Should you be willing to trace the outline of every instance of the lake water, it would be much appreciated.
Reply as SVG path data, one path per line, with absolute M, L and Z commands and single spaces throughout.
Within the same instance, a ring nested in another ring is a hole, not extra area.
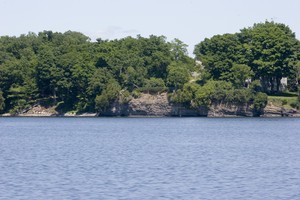
M 96 199 L 126 199 L 147 200 L 162 199 L 245 200 L 249 199 L 274 200 L 300 200 L 300 118 L 281 118 L 277 119 L 263 118 L 147 118 L 0 118 L 0 200 L 23 199 Z

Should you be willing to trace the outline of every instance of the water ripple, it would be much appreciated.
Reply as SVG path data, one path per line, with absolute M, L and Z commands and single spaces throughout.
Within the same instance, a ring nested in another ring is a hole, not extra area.
M 300 199 L 300 119 L 217 119 L 195 118 L 161 118 L 157 119 L 105 118 L 0 118 L 0 199 L 137 199 L 202 199 L 206 200 L 225 199 L 263 200 Z

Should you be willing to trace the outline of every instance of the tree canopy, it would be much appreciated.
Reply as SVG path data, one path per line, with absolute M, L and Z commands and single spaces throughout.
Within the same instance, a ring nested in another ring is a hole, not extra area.
M 196 45 L 194 52 L 197 59 L 201 60 L 213 79 L 228 80 L 228 75 L 235 71 L 236 66 L 244 66 L 243 69 L 239 69 L 242 71 L 248 68 L 244 79 L 249 78 L 261 80 L 263 86 L 265 91 L 278 92 L 281 78 L 291 76 L 297 60 L 299 60 L 299 42 L 295 37 L 295 35 L 288 26 L 278 23 L 265 21 L 265 23 L 260 23 L 256 24 L 252 27 L 242 29 L 239 33 L 219 35 L 215 36 L 210 39 L 206 39 L 202 42 Z M 230 82 L 235 82 L 232 76 Z
M 155 92 L 168 91 L 171 101 L 193 108 L 210 105 L 217 102 L 243 104 L 252 104 L 258 112 L 265 106 L 266 96 L 262 92 L 270 93 L 279 91 L 281 77 L 289 77 L 291 81 L 290 88 L 296 90 L 300 79 L 300 44 L 289 27 L 283 24 L 267 21 L 242 30 L 238 33 L 218 35 L 206 39 L 195 46 L 194 52 L 196 59 L 189 57 L 187 50 L 187 45 L 177 38 L 169 42 L 166 37 L 152 35 L 148 37 L 139 36 L 112 40 L 103 40 L 99 38 L 96 42 L 92 42 L 90 38 L 78 32 L 68 31 L 64 33 L 45 31 L 36 34 L 32 32 L 15 37 L 4 36 L 0 37 L 0 112 L 21 113 L 33 106 L 42 103 L 56 107 L 58 111 L 95 112 L 103 112 L 116 102 L 125 103 L 136 96 L 141 92 Z
M 69 31 L 63 33 L 48 31 L 44 31 L 37 34 L 31 33 L 17 37 L 10 37 L 6 36 L 0 37 L 0 89 L 1 93 L 0 100 L 1 110 L 19 113 L 37 103 L 46 101 L 58 106 L 61 111 L 74 110 L 80 112 L 90 111 L 94 112 L 106 109 L 109 105 L 120 97 L 120 93 L 127 94 L 137 89 L 146 88 L 165 88 L 172 73 L 169 69 L 170 64 L 183 69 L 187 78 L 195 66 L 195 61 L 187 55 L 186 45 L 177 39 L 169 43 L 164 36 L 156 36 L 152 35 L 147 38 L 141 36 L 112 40 L 105 40 L 99 39 L 93 43 L 89 38 L 81 33 Z

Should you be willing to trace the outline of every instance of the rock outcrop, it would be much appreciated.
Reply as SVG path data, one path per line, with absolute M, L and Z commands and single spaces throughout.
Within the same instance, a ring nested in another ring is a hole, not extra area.
M 53 107 L 44 107 L 40 105 L 37 105 L 33 107 L 27 111 L 17 115 L 20 116 L 40 116 L 42 117 L 57 116 L 58 114 L 57 110 L 56 112 L 54 105 Z
M 248 105 L 244 105 L 226 104 L 212 104 L 214 105 L 210 106 L 208 113 L 208 117 L 234 117 L 239 116 L 252 117 L 254 116 L 254 112 L 252 108 Z
M 250 105 L 226 104 L 221 103 L 219 104 L 212 104 L 209 108 L 203 107 L 196 109 L 189 109 L 179 104 L 174 104 L 169 101 L 167 93 L 162 93 L 160 94 L 143 94 L 138 98 L 133 99 L 126 104 L 120 104 L 116 101 L 112 106 L 112 107 L 104 112 L 99 113 L 99 116 L 173 116 L 178 117 L 183 116 L 195 117 L 199 116 L 208 117 L 252 117 L 256 116 L 269 117 L 300 117 L 299 111 L 292 109 L 286 109 L 268 104 L 266 108 L 262 112 L 262 114 L 256 113 Z
M 298 110 L 294 109 L 287 109 L 283 107 L 273 106 L 275 105 L 268 103 L 264 110 L 264 115 L 263 113 L 262 117 L 300 117 L 300 114 Z
M 209 117 L 227 117 L 246 116 L 253 117 L 253 111 L 250 106 L 241 105 L 225 104 L 213 104 L 210 108 L 202 107 L 195 109 L 190 109 L 183 106 L 179 104 L 174 104 L 169 102 L 167 93 L 162 93 L 160 94 L 142 94 L 140 98 L 132 99 L 127 105 L 121 105 L 118 103 L 114 103 L 112 107 L 106 111 L 99 114 L 101 116 L 176 116 L 181 117 L 187 116 L 194 117 L 198 116 Z
M 112 106 L 112 107 L 104 112 L 99 113 L 99 116 L 207 116 L 208 110 L 204 108 L 200 108 L 197 110 L 193 109 L 189 109 L 177 104 L 173 104 L 169 102 L 167 93 L 162 93 L 160 94 L 143 94 L 138 98 L 133 99 L 126 104 L 120 104 L 116 101 Z
M 98 113 L 89 113 L 77 114 L 73 112 L 63 113 L 58 113 L 55 106 L 49 107 L 45 107 L 40 105 L 36 105 L 30 109 L 16 116 L 52 116 L 83 117 L 106 116 L 144 116 L 153 117 L 157 116 L 162 117 L 166 116 L 183 117 L 197 117 L 201 116 L 206 117 L 236 117 L 240 116 L 247 117 L 259 116 L 254 111 L 250 105 L 225 104 L 221 103 L 211 105 L 209 108 L 205 107 L 201 107 L 197 109 L 190 109 L 183 106 L 183 105 L 171 103 L 168 98 L 168 94 L 166 92 L 158 94 L 148 94 L 144 93 L 138 98 L 131 99 L 127 104 L 121 104 L 118 102 L 113 103 L 111 107 L 104 112 Z M 273 105 L 270 102 L 263 111 L 261 117 L 300 117 L 300 112 L 295 109 L 287 109 Z M 1 116 L 12 116 L 9 114 L 4 114 Z
M 128 105 L 129 111 L 129 115 L 138 115 L 159 116 L 168 116 L 172 115 L 172 105 L 169 103 L 167 93 L 163 93 L 161 94 L 154 95 L 148 94 L 142 94 L 140 98 L 134 99 L 131 100 Z

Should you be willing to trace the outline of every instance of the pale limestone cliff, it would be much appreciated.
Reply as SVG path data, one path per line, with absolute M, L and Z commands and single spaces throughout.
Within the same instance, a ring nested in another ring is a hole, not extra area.
M 300 117 L 300 114 L 298 110 L 294 109 L 286 109 L 282 107 L 274 106 L 273 104 L 269 103 L 268 103 L 266 107 L 264 109 L 264 115 L 263 113 L 262 117 Z
M 233 117 L 242 116 L 246 117 L 259 116 L 252 109 L 251 105 L 222 104 L 214 104 L 208 108 L 204 107 L 201 107 L 197 109 L 190 109 L 183 106 L 183 105 L 171 103 L 168 98 L 168 93 L 162 93 L 160 94 L 143 94 L 138 98 L 134 98 L 130 100 L 127 104 L 121 104 L 118 102 L 113 103 L 111 107 L 104 112 L 96 113 L 84 113 L 79 115 L 71 112 L 67 113 L 59 113 L 56 111 L 54 106 L 47 108 L 40 105 L 35 106 L 23 113 L 16 116 L 71 116 L 73 117 L 100 116 L 161 116 L 159 117 L 168 116 L 182 117 L 186 116 L 193 117 L 199 116 L 208 117 Z M 266 107 L 262 113 L 261 117 L 300 117 L 300 112 L 295 109 L 285 109 L 282 107 L 275 106 L 269 103 Z M 1 116 L 10 116 L 9 114 L 5 114 Z
M 174 104 L 169 101 L 167 93 L 162 93 L 160 94 L 143 94 L 138 98 L 133 99 L 127 104 L 120 105 L 118 102 L 114 103 L 111 108 L 103 112 L 99 113 L 99 116 L 179 116 L 189 116 L 218 117 L 252 117 L 256 116 L 269 117 L 300 117 L 299 111 L 292 109 L 288 110 L 280 107 L 269 105 L 260 113 L 254 111 L 251 105 L 223 104 L 224 103 L 214 104 L 209 107 L 210 108 L 201 107 L 197 109 L 190 109 L 178 104 Z
M 20 116 L 43 116 L 41 117 L 46 116 L 44 117 L 53 116 L 57 116 L 58 114 L 58 113 L 55 109 L 55 107 L 49 107 L 47 108 L 40 105 L 37 105 L 33 107 L 27 111 L 23 113 L 17 115 Z
M 209 107 L 208 116 L 209 117 L 231 117 L 240 116 L 251 117 L 255 115 L 253 109 L 248 105 L 244 105 L 226 104 L 213 104 L 213 105 Z
M 126 104 L 121 105 L 117 102 L 113 104 L 111 108 L 110 108 L 104 112 L 99 113 L 99 116 L 207 116 L 207 109 L 203 108 L 195 109 L 189 109 L 177 104 L 173 104 L 169 102 L 168 95 L 167 93 L 162 93 L 160 94 L 143 94 L 139 97 L 131 100 Z
M 104 112 L 98 114 L 101 116 L 187 116 L 220 117 L 224 117 L 247 116 L 254 116 L 253 111 L 250 106 L 246 105 L 220 104 L 215 104 L 208 108 L 204 107 L 201 107 L 197 109 L 190 109 L 183 106 L 179 104 L 170 103 L 167 93 L 163 93 L 159 94 L 143 94 L 138 98 L 132 99 L 129 103 L 125 105 L 121 105 L 118 103 L 114 103 L 112 107 Z

